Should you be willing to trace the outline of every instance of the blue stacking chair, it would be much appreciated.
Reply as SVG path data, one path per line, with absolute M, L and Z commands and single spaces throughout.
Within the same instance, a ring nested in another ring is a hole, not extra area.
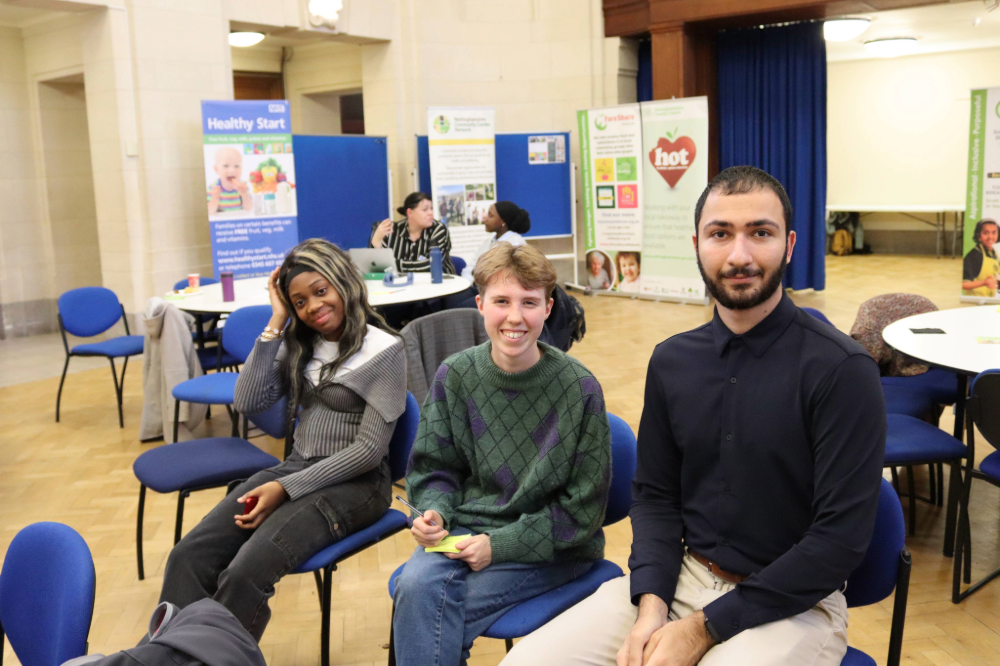
M 905 546 L 906 533 L 902 510 L 897 494 L 887 481 L 882 480 L 876 519 L 873 535 L 862 563 L 849 576 L 844 594 L 849 608 L 871 605 L 882 601 L 895 591 L 890 632 L 887 666 L 898 666 L 900 662 L 911 566 L 911 556 Z M 875 666 L 876 661 L 866 654 L 849 646 L 840 666 Z
M 259 471 L 278 465 L 280 461 L 275 457 L 262 451 L 245 439 L 234 437 L 215 437 L 168 444 L 146 451 L 134 461 L 133 471 L 140 484 L 136 539 L 138 578 L 144 580 L 143 539 L 144 506 L 147 487 L 161 494 L 177 492 L 178 498 L 174 537 L 174 546 L 181 538 L 185 500 L 191 492 L 225 486 L 229 492 L 244 480 Z M 265 412 L 252 416 L 253 422 L 267 434 L 277 439 L 285 438 L 288 399 L 283 398 Z
M 491 625 L 483 635 L 487 637 L 505 640 L 507 652 L 512 648 L 513 639 L 528 635 L 580 601 L 591 595 L 605 582 L 624 575 L 619 566 L 607 560 L 596 561 L 588 572 L 575 580 L 513 607 Z M 632 503 L 631 486 L 637 464 L 637 445 L 635 436 L 626 422 L 619 417 L 608 413 L 611 430 L 612 465 L 612 477 L 607 508 L 603 526 L 608 526 L 618 522 L 627 516 Z M 394 570 L 389 582 L 389 594 L 394 597 L 396 581 L 406 564 Z M 390 666 L 395 665 L 394 638 L 390 632 L 389 661 Z
M 970 388 L 971 394 L 966 403 L 967 435 L 968 449 L 962 493 L 957 548 L 954 559 L 953 602 L 958 603 L 974 593 L 1000 575 L 999 567 L 964 591 L 961 591 L 960 578 L 964 570 L 964 583 L 971 584 L 971 536 L 969 514 L 969 500 L 971 493 L 972 479 L 976 478 L 1000 487 L 1000 451 L 996 450 L 1000 435 L 1000 370 L 992 369 L 979 374 L 974 379 Z M 977 426 L 985 441 L 995 449 L 981 461 L 978 470 L 974 469 L 975 451 L 975 430 Z
M 462 271 L 467 267 L 467 263 L 463 258 L 452 255 L 451 259 L 454 266 L 458 275 L 461 275 Z
M 239 435 L 238 418 L 234 407 L 229 407 L 234 401 L 234 395 L 238 372 L 216 372 L 191 379 L 180 383 L 171 391 L 175 401 L 175 409 L 173 431 L 173 441 L 177 442 L 180 402 L 214 405 L 223 404 L 230 409 L 232 417 L 232 437 Z M 270 305 L 241 307 L 230 314 L 220 335 L 220 344 L 223 349 L 237 359 L 240 363 L 244 363 L 253 349 L 255 342 L 270 320 L 272 312 Z
M 819 310 L 814 308 L 806 307 L 802 307 L 801 310 L 809 314 L 820 321 L 831 326 L 833 326 L 832 322 Z
M 194 314 L 197 330 L 192 336 L 196 344 L 196 351 L 203 370 L 217 370 L 238 365 L 238 360 L 222 350 L 220 345 L 213 347 L 205 347 L 205 341 L 217 341 L 219 331 L 216 327 L 219 318 L 218 314 Z M 200 277 L 200 286 L 206 286 L 218 283 L 217 279 L 210 277 Z M 174 290 L 180 290 L 188 287 L 188 280 L 184 279 L 174 283 Z
M 113 291 L 102 287 L 83 287 L 63 293 L 58 300 L 58 319 L 66 356 L 58 391 L 56 409 L 56 422 L 60 422 L 60 411 L 61 395 L 71 356 L 102 356 L 108 358 L 112 370 L 116 394 L 120 427 L 123 427 L 122 398 L 124 381 L 129 357 L 142 354 L 144 346 L 144 337 L 130 334 L 124 308 Z M 70 349 L 66 336 L 66 332 L 78 337 L 93 337 L 110 329 L 120 318 L 124 323 L 126 334 L 98 342 L 77 345 Z M 125 358 L 120 381 L 118 380 L 114 358 Z
M 91 553 L 85 541 L 76 531 L 65 525 L 49 521 L 28 525 L 15 536 L 6 554 L 0 576 L 0 665 L 2 659 L 5 634 L 22 666 L 58 666 L 66 661 L 86 655 L 95 597 L 95 571 Z
M 321 666 L 329 666 L 329 654 L 332 575 L 340 562 L 397 533 L 408 526 L 407 515 L 390 507 L 380 519 L 368 527 L 352 534 L 318 552 L 298 566 L 292 573 L 300 574 L 313 572 L 322 610 L 321 643 Z M 404 478 L 411 448 L 415 438 L 419 422 L 419 405 L 412 393 L 407 392 L 405 412 L 397 421 L 389 446 L 388 453 L 392 482 Z

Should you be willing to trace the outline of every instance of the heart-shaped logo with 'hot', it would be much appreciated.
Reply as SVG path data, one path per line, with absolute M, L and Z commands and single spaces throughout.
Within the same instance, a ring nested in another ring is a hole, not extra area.
M 666 138 L 660 138 L 656 146 L 649 153 L 650 162 L 662 178 L 673 188 L 690 167 L 696 157 L 696 147 L 694 142 L 690 137 L 682 136 L 673 141 Z

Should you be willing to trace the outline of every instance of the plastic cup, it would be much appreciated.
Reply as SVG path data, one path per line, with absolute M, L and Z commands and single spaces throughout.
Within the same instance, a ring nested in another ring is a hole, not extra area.
M 193 289 L 197 289 L 200 288 L 200 274 L 196 273 L 192 273 L 187 275 L 188 282 L 188 286 Z

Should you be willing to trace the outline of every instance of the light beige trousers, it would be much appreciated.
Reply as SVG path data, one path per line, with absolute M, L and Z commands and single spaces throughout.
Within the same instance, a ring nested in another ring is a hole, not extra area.
M 503 661 L 502 666 L 552 665 L 569 666 L 615 666 L 617 654 L 637 618 L 638 609 L 630 601 L 630 579 L 627 575 L 605 583 L 592 595 L 517 643 Z M 743 631 L 731 639 L 710 649 L 699 663 L 703 666 L 839 666 L 846 652 L 848 612 L 843 594 L 838 590 L 809 610 L 796 616 Z M 680 619 L 700 610 L 736 586 L 718 578 L 686 553 L 670 611 L 670 620 Z

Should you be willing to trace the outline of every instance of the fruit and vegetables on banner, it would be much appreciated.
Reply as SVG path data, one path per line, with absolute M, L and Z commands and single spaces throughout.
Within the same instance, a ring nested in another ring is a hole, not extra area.
M 274 158 L 271 158 L 259 164 L 257 170 L 251 172 L 249 176 L 250 183 L 254 193 L 276 193 L 278 183 L 287 182 L 292 189 L 296 185 L 287 179 L 287 174 L 283 172 L 279 163 Z

